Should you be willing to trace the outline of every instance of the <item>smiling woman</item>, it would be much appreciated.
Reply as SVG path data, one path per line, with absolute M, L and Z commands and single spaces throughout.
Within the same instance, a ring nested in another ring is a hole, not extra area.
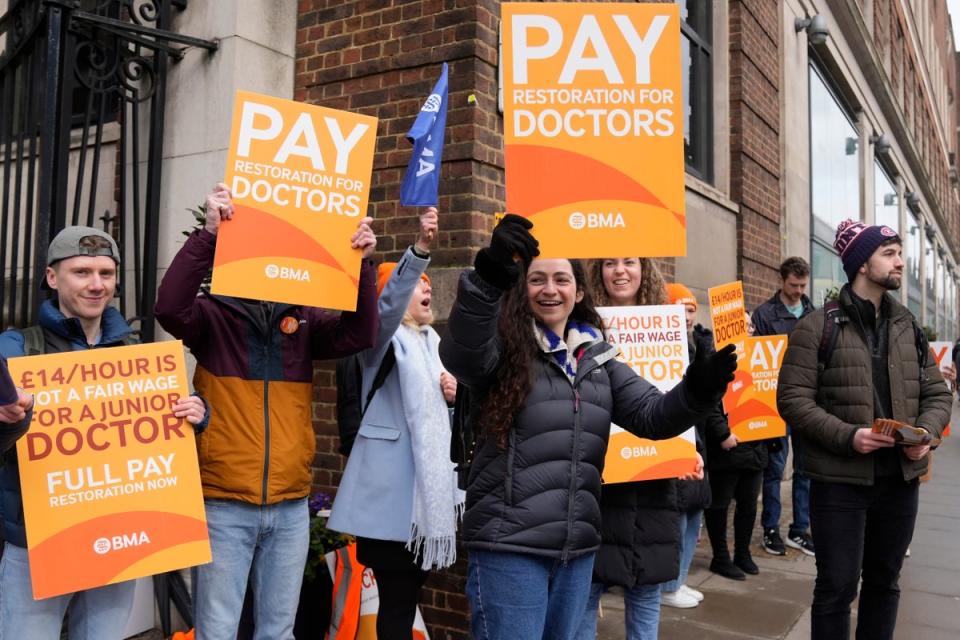
M 600 542 L 600 480 L 611 421 L 644 438 L 661 439 L 680 434 L 715 403 L 737 365 L 731 349 L 699 359 L 691 366 L 684 381 L 664 396 L 615 357 L 617 351 L 604 340 L 600 320 L 588 290 L 585 269 L 576 259 L 536 259 L 539 252 L 530 220 L 508 214 L 494 230 L 490 245 L 477 254 L 474 271 L 463 272 L 440 354 L 444 365 L 479 398 L 479 434 L 469 474 L 462 540 L 469 551 L 467 590 L 474 637 L 572 638 L 587 604 L 595 555 Z

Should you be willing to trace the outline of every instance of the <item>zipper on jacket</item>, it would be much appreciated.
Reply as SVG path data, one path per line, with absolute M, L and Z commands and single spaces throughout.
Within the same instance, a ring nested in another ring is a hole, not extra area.
M 263 476 L 262 483 L 262 504 L 267 504 L 268 479 L 270 454 L 269 450 L 270 446 L 269 394 L 270 347 L 270 336 L 268 331 L 266 338 L 266 342 L 264 346 L 264 355 L 263 398 L 264 426 L 264 437 L 265 435 L 264 450 Z
M 580 421 L 580 395 L 578 389 L 574 386 L 574 421 L 573 448 L 571 458 L 570 486 L 569 490 L 568 501 L 567 533 L 563 549 L 561 555 L 561 564 L 566 565 L 569 559 L 573 521 L 573 512 L 576 489 L 576 484 L 580 433 L 581 428 Z

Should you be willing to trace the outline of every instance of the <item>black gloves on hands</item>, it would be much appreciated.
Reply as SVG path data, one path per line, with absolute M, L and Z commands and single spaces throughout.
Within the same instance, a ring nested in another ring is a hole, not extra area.
M 520 274 L 519 260 L 526 264 L 539 254 L 538 242 L 529 232 L 533 225 L 528 219 L 514 214 L 507 214 L 493 231 L 489 247 L 479 251 L 474 264 L 477 274 L 486 282 L 502 290 L 506 290 L 513 286 Z
M 729 344 L 720 350 L 711 353 L 705 348 L 697 348 L 695 359 L 688 368 L 685 377 L 687 391 L 697 403 L 707 404 L 718 401 L 734 377 L 737 366 L 737 358 L 734 344 Z

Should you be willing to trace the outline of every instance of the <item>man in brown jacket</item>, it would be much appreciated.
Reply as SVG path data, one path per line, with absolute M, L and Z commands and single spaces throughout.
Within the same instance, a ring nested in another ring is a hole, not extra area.
M 792 334 L 780 373 L 777 404 L 781 415 L 804 440 L 804 471 L 811 480 L 810 515 L 813 539 L 817 549 L 817 576 L 812 609 L 812 639 L 849 638 L 850 610 L 862 574 L 856 638 L 881 639 L 893 637 L 899 598 L 898 576 L 912 536 L 918 505 L 918 478 L 926 470 L 929 445 L 902 446 L 892 437 L 871 432 L 873 420 L 888 417 L 926 430 L 937 440 L 950 417 L 951 399 L 935 361 L 910 312 L 886 292 L 900 289 L 903 267 L 901 239 L 893 229 L 846 220 L 838 229 L 835 244 L 850 282 L 842 288 L 836 305 L 828 305 L 801 320 Z

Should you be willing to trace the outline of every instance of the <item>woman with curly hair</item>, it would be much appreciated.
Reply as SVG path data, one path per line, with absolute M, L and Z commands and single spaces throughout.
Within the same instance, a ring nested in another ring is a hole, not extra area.
M 732 348 L 697 359 L 690 367 L 683 382 L 664 395 L 615 358 L 615 349 L 605 341 L 580 262 L 566 259 L 535 259 L 539 252 L 528 220 L 509 214 L 494 231 L 489 247 L 478 252 L 474 270 L 464 271 L 439 354 L 445 367 L 478 398 L 478 440 L 469 474 L 462 540 L 469 551 L 467 589 L 473 636 L 478 640 L 572 640 L 588 600 L 595 554 L 600 544 L 600 480 L 611 420 L 642 437 L 660 439 L 680 434 L 719 398 L 737 366 Z

